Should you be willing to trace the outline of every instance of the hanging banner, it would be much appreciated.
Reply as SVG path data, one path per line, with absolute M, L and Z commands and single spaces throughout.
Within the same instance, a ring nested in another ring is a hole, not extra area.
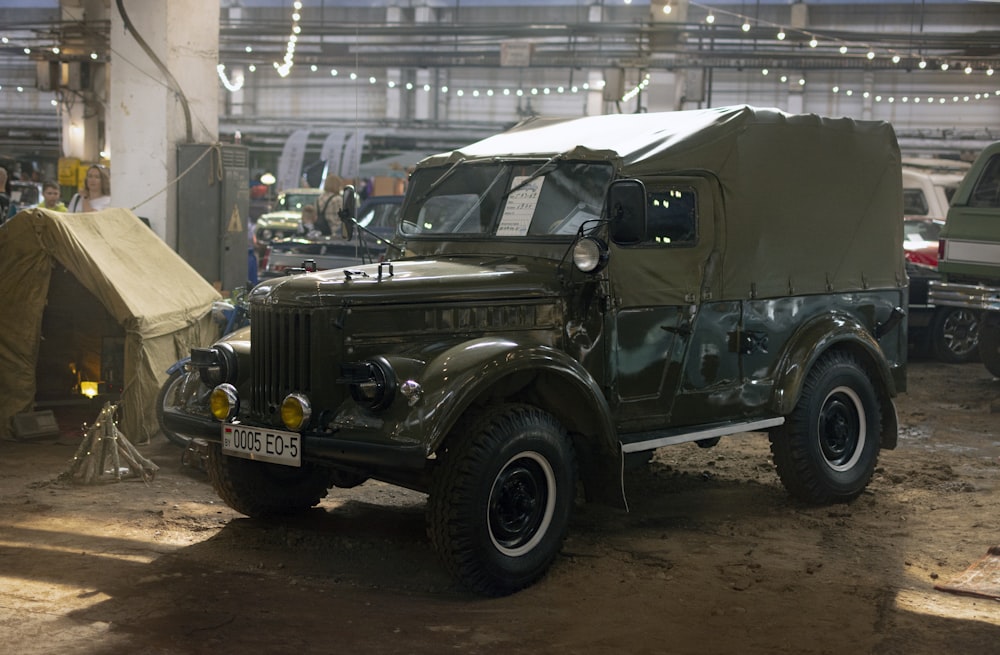
M 321 150 L 320 159 L 326 162 L 324 168 L 324 180 L 327 174 L 341 175 L 339 169 L 345 140 L 349 137 L 346 130 L 337 130 L 330 133 L 325 140 Z
M 365 133 L 360 131 L 352 134 L 346 141 L 344 148 L 340 166 L 340 176 L 344 178 L 356 180 L 359 176 Z
M 296 130 L 289 137 L 285 143 L 278 164 L 277 185 L 277 191 L 280 192 L 284 190 L 301 186 L 301 176 L 307 142 L 310 132 L 309 130 Z

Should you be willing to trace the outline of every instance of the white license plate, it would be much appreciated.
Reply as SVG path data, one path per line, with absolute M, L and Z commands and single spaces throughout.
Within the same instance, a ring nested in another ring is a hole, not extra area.
M 259 461 L 297 467 L 301 466 L 301 437 L 298 433 L 225 423 L 222 427 L 222 453 L 229 455 Z

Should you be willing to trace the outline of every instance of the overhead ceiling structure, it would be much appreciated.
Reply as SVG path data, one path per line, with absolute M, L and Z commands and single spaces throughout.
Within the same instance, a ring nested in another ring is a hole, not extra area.
M 748 103 L 892 121 L 900 132 L 918 137 L 962 133 L 979 140 L 995 138 L 1000 126 L 1000 26 L 999 3 L 958 0 L 931 3 L 842 0 L 729 2 L 672 0 L 555 0 L 551 1 L 447 0 L 224 0 L 220 33 L 220 131 L 263 148 L 277 148 L 295 126 L 322 130 L 350 126 L 405 148 L 438 150 L 492 133 L 528 115 L 593 113 L 595 93 L 600 96 L 599 112 L 627 112 Z M 83 21 L 81 0 L 63 1 L 15 0 L 0 18 L 0 152 L 29 147 L 57 152 L 61 106 L 86 98 L 86 66 L 116 61 L 109 49 L 108 22 Z

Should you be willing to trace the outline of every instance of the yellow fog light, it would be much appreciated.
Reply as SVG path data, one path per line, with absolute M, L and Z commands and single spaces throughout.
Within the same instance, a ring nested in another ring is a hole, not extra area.
M 228 383 L 224 383 L 214 388 L 210 397 L 210 411 L 215 418 L 222 421 L 232 418 L 238 414 L 239 406 L 239 401 L 237 391 L 234 386 Z
M 295 393 L 287 395 L 281 404 L 280 413 L 283 424 L 290 430 L 296 431 L 301 429 L 306 426 L 311 416 L 311 406 L 307 398 L 300 394 Z

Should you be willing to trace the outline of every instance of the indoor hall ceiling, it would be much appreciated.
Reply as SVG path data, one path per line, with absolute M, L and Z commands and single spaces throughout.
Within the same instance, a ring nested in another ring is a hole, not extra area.
M 808 28 L 788 28 L 790 1 L 763 0 L 756 3 L 692 2 L 683 23 L 653 20 L 649 1 L 604 0 L 607 19 L 592 23 L 587 13 L 592 0 L 535 1 L 439 0 L 428 3 L 439 12 L 439 21 L 413 24 L 413 7 L 425 3 L 366 0 L 305 0 L 295 51 L 295 65 L 351 69 L 504 69 L 503 48 L 510 43 L 531 43 L 531 55 L 522 68 L 546 71 L 617 68 L 639 70 L 712 69 L 785 69 L 803 71 L 846 70 L 864 71 L 936 69 L 949 65 L 953 70 L 992 71 L 1000 64 L 1000 4 L 993 2 L 895 2 L 811 0 Z M 7 0 L 1 10 L 0 35 L 12 37 L 0 46 L 0 99 L 13 85 L 32 87 L 39 61 L 110 61 L 109 21 L 55 20 L 59 3 L 54 0 Z M 254 66 L 268 72 L 286 52 L 292 13 L 291 0 L 223 0 L 218 60 L 227 66 Z M 0 122 L 19 139 L 35 139 L 34 124 L 49 129 L 57 117 L 30 111 L 6 111 L 0 102 Z M 497 8 L 515 6 L 523 21 L 497 20 Z M 386 6 L 400 6 L 400 24 L 386 23 Z M 142 4 L 126 0 L 126 7 L 139 12 Z M 718 19 L 710 26 L 706 21 L 709 13 Z

